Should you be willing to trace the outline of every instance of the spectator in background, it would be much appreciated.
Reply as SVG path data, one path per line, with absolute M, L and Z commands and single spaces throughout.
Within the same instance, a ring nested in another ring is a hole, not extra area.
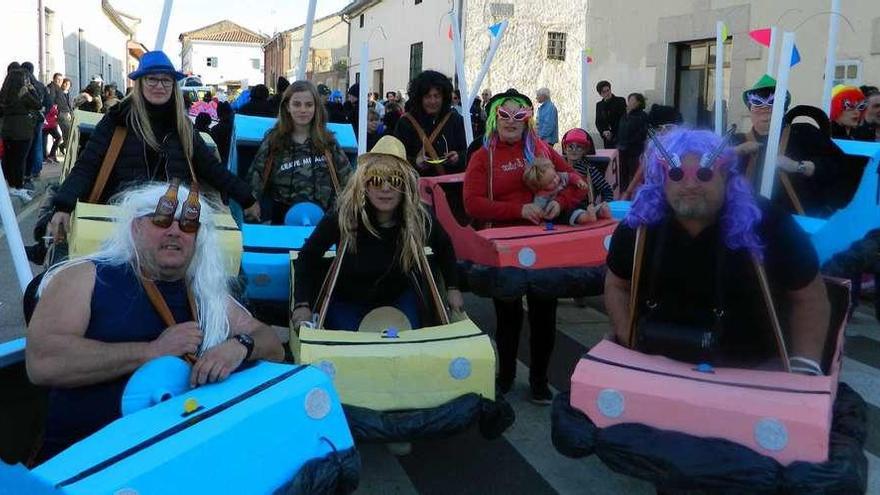
M 228 162 L 229 151 L 234 119 L 234 114 L 230 105 L 228 102 L 221 102 L 218 106 L 217 111 L 218 119 L 218 123 L 211 128 L 209 132 L 216 145 L 222 161 L 225 167 Z
M 880 142 L 880 91 L 877 87 L 871 86 L 862 86 L 861 89 L 867 101 L 862 124 L 858 127 L 854 133 L 854 137 L 859 140 L 876 142 Z
M 54 124 L 48 124 L 49 114 L 47 114 L 47 122 L 43 129 L 44 155 L 49 160 L 57 163 L 56 152 L 61 140 L 60 120 L 59 95 L 63 95 L 62 87 L 63 81 L 63 75 L 60 73 L 54 73 L 51 81 L 47 86 L 47 90 L 52 104 L 49 113 L 53 115 Z M 53 144 L 51 156 L 46 150 L 47 143 L 46 138 L 47 133 L 53 135 Z
M 53 104 L 49 111 L 46 115 L 42 130 L 43 146 L 43 155 L 47 162 L 58 163 L 56 153 L 61 141 L 62 136 L 58 128 L 58 107 Z M 53 138 L 51 150 L 47 151 L 48 142 L 47 138 L 50 134 Z
M 10 195 L 16 196 L 27 202 L 32 199 L 28 191 L 24 187 L 24 175 L 27 163 L 27 158 L 33 139 L 33 129 L 37 121 L 37 115 L 41 107 L 41 99 L 32 85 L 27 73 L 22 68 L 16 68 L 8 71 L 0 92 L 0 112 L 3 116 L 2 133 L 5 152 L 2 162 L 2 168 L 4 176 L 8 184 Z M 42 124 L 42 118 L 39 116 L 39 123 Z
M 74 108 L 80 110 L 98 113 L 102 113 L 103 103 L 101 97 L 101 85 L 96 82 L 90 82 L 88 86 L 74 99 Z
M 69 92 L 72 84 L 71 78 L 63 78 L 60 89 L 56 94 L 55 103 L 58 108 L 58 122 L 60 130 L 62 134 L 62 140 L 60 146 L 60 151 L 66 155 L 68 142 L 70 138 L 71 132 L 73 105 Z
M 52 100 L 53 104 L 57 104 L 56 100 L 57 94 L 61 91 L 61 87 L 63 80 L 63 75 L 60 73 L 54 73 L 51 82 L 46 86 L 49 93 L 49 96 Z
M 621 118 L 626 114 L 626 101 L 621 97 L 613 95 L 610 82 L 602 80 L 597 84 L 596 89 L 602 99 L 596 105 L 595 125 L 603 139 L 604 147 L 607 149 L 616 147 L 617 140 L 616 131 Z
M 359 96 L 359 84 L 355 82 L 349 89 L 346 97 L 347 99 L 343 105 L 343 112 L 345 116 L 345 122 L 352 125 L 356 138 L 358 138 L 359 128 L 359 112 L 358 108 Z
M 388 102 L 386 105 L 386 110 L 385 114 L 382 118 L 386 132 L 391 133 L 396 129 L 397 124 L 404 112 L 402 106 L 396 102 Z
M 248 87 L 237 93 L 233 94 L 233 98 L 230 104 L 233 111 L 237 113 L 245 105 L 250 101 L 250 95 L 253 87 Z
M 35 77 L 34 72 L 34 65 L 30 62 L 25 62 L 20 66 L 25 72 L 33 89 L 40 100 L 40 107 L 34 123 L 32 131 L 34 136 L 28 155 L 25 173 L 25 188 L 32 188 L 31 180 L 39 177 L 42 169 L 44 157 L 43 142 L 43 122 L 47 113 L 53 104 L 46 86 Z
M 120 101 L 117 97 L 117 89 L 115 83 L 110 83 L 103 86 L 102 100 L 103 104 L 102 113 L 106 113 L 112 106 L 116 105 Z
M 537 90 L 536 99 L 539 104 L 536 115 L 538 128 L 538 134 L 541 139 L 552 147 L 558 142 L 558 115 L 557 110 L 550 98 L 550 90 L 544 87 Z
M 645 148 L 645 142 L 647 138 L 648 117 L 644 110 L 646 106 L 644 96 L 639 93 L 631 93 L 627 98 L 627 113 L 619 122 L 616 135 L 617 139 L 617 147 L 619 151 L 620 179 L 620 190 L 626 190 L 635 175 L 639 165 L 639 160 Z
M 383 103 L 380 100 L 380 96 L 378 92 L 369 92 L 370 98 L 369 103 L 369 107 L 377 112 L 380 118 L 384 116 L 385 110 Z
M 660 135 L 679 126 L 683 123 L 683 118 L 681 114 L 675 107 L 655 104 L 653 104 L 648 114 L 648 126 Z M 628 186 L 621 194 L 621 199 L 626 200 L 632 200 L 637 190 L 644 182 L 644 170 L 643 157 L 640 157 L 638 168 Z
M 367 151 L 369 152 L 378 141 L 385 133 L 386 129 L 382 120 L 378 113 L 373 109 L 369 109 L 367 114 L 368 118 L 367 129 Z
M 333 90 L 329 95 L 326 103 L 326 107 L 328 114 L 328 122 L 337 123 L 347 123 L 347 119 L 343 105 L 343 96 L 341 90 Z M 329 92 L 329 88 L 325 87 Z
M 210 114 L 206 112 L 201 112 L 196 116 L 194 124 L 194 129 L 199 132 L 210 133 L 210 129 L 212 121 Z
M 487 119 L 487 113 L 486 113 L 489 100 L 491 99 L 492 95 L 491 89 L 485 88 L 481 94 L 481 116 L 484 123 Z
M 279 76 L 276 81 L 275 94 L 271 96 L 270 101 L 272 105 L 275 109 L 277 114 L 280 105 L 281 100 L 284 92 L 290 85 L 290 83 L 288 79 L 282 76 Z
M 246 115 L 269 117 L 278 117 L 278 105 L 274 106 L 269 98 L 269 91 L 267 87 L 262 84 L 255 85 L 250 93 L 250 100 L 239 109 L 238 113 Z
M 481 140 L 485 132 L 485 121 L 483 117 L 481 100 L 475 96 L 470 108 L 472 129 L 473 129 L 473 135 L 475 140 Z
M 463 115 L 463 111 L 462 107 L 460 89 L 454 89 L 452 93 L 452 107 L 459 115 Z
M 189 90 L 185 90 L 183 93 L 183 98 L 184 110 L 188 115 L 194 102 L 193 100 L 193 96 L 195 93 Z
M 398 100 L 397 95 L 395 91 L 387 91 L 386 94 L 385 101 L 384 99 L 383 104 L 387 106 L 390 103 L 398 103 Z M 387 113 L 387 109 L 386 107 L 386 111 Z

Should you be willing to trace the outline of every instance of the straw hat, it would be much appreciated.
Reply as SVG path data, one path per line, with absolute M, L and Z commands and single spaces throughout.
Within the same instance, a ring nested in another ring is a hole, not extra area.
M 400 140 L 393 136 L 383 136 L 374 146 L 369 152 L 362 154 L 359 158 L 371 156 L 390 156 L 398 159 L 405 163 L 409 163 L 407 159 L 405 147 L 403 143 Z

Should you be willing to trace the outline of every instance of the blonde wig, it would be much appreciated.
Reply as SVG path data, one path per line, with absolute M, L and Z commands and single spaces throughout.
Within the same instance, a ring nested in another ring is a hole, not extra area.
M 186 282 L 194 297 L 200 327 L 204 334 L 200 354 L 228 339 L 230 327 L 226 311 L 230 300 L 229 286 L 231 282 L 227 276 L 214 222 L 215 207 L 201 197 L 200 227 L 197 233 L 193 255 L 186 272 Z M 99 251 L 85 257 L 67 261 L 52 268 L 43 279 L 39 289 L 40 293 L 57 273 L 71 266 L 85 262 L 105 263 L 113 266 L 130 265 L 135 272 L 144 276 L 143 263 L 137 249 L 136 238 L 132 225 L 139 218 L 153 213 L 159 200 L 168 188 L 168 183 L 149 183 L 123 192 L 114 197 L 112 202 L 119 206 L 119 215 L 116 220 L 114 229 Z M 180 186 L 179 198 L 186 198 L 190 192 L 186 186 Z M 179 218 L 185 202 L 180 200 L 174 217 Z
M 339 226 L 342 240 L 347 241 L 349 252 L 356 252 L 357 231 L 361 224 L 372 236 L 380 237 L 368 212 L 373 209 L 367 195 L 367 181 L 374 177 L 383 178 L 400 177 L 400 184 L 395 189 L 403 194 L 396 213 L 396 218 L 400 225 L 396 256 L 404 273 L 408 272 L 417 267 L 419 252 L 426 245 L 428 232 L 430 228 L 430 218 L 418 195 L 418 177 L 414 169 L 409 163 L 391 155 L 371 154 L 359 156 L 357 168 L 340 195 L 338 206 Z

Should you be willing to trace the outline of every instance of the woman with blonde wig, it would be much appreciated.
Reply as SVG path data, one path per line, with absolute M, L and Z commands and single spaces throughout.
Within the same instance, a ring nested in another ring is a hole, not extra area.
M 299 202 L 309 202 L 317 204 L 325 211 L 331 210 L 336 203 L 337 192 L 345 185 L 351 170 L 348 160 L 331 133 L 326 128 L 327 114 L 315 86 L 310 81 L 295 81 L 283 92 L 276 124 L 267 134 L 260 146 L 248 171 L 248 180 L 264 207 L 264 216 L 274 224 L 283 224 L 288 209 Z
M 461 310 L 463 306 L 462 296 L 457 287 L 456 259 L 451 243 L 439 224 L 433 223 L 418 197 L 416 172 L 408 162 L 403 144 L 393 136 L 382 137 L 372 151 L 359 157 L 357 169 L 340 195 L 337 211 L 325 215 L 303 247 L 295 266 L 293 321 L 298 322 L 310 320 L 316 302 L 317 290 L 326 273 L 322 259 L 325 252 L 333 245 L 346 249 L 324 326 L 331 329 L 356 330 L 362 318 L 372 309 L 383 306 L 394 306 L 405 314 L 414 329 L 422 326 L 421 307 L 424 302 L 419 300 L 413 276 L 418 269 L 417 257 L 427 244 L 431 246 L 446 285 L 448 303 L 453 310 Z
M 130 94 L 107 112 L 91 134 L 85 147 L 79 154 L 72 170 L 62 184 L 53 201 L 55 211 L 49 226 L 50 232 L 56 232 L 61 225 L 68 226 L 70 215 L 78 201 L 86 200 L 93 188 L 117 130 L 122 130 L 121 146 L 102 193 L 97 200 L 101 204 L 128 187 L 154 181 L 166 181 L 176 178 L 188 183 L 193 176 L 239 203 L 245 210 L 246 217 L 259 217 L 259 207 L 249 185 L 227 170 L 193 127 L 184 109 L 182 93 L 177 82 L 185 76 L 176 70 L 163 51 L 151 51 L 142 56 L 138 69 L 127 76 L 135 82 Z

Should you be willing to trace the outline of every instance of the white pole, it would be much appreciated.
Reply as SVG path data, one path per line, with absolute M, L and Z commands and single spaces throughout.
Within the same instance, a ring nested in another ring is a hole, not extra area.
M 492 61 L 504 35 L 506 29 L 508 25 L 508 21 L 506 20 L 501 23 L 498 35 L 492 39 L 486 58 L 471 88 L 472 90 L 467 101 L 472 102 L 477 95 L 490 66 Z
M 462 95 L 469 95 L 464 66 L 464 53 L 463 42 L 458 21 L 458 14 L 455 9 L 450 16 L 453 30 L 453 40 L 454 52 L 459 90 Z M 473 141 L 473 130 L 471 121 L 470 108 L 473 99 L 467 102 L 462 101 L 462 113 L 467 146 Z
M 831 92 L 833 84 L 834 74 L 836 62 L 836 50 L 838 42 L 839 21 L 841 9 L 841 4 L 840 0 L 831 0 L 831 12 L 829 18 L 828 41 L 824 78 L 823 93 L 823 110 L 830 116 L 831 98 Z
M 310 46 L 311 39 L 316 7 L 317 0 L 310 0 L 309 5 L 307 18 L 304 30 L 300 56 L 299 65 L 296 78 L 299 80 L 306 80 L 306 68 Z
M 771 26 L 770 42 L 768 56 L 768 62 L 767 66 L 766 73 L 771 76 L 775 73 L 776 69 L 776 58 L 778 47 L 778 28 L 775 26 Z
M 723 71 L 724 57 L 724 41 L 723 37 L 724 23 L 721 21 L 716 21 L 716 50 L 715 73 L 715 103 L 714 107 L 715 115 L 715 133 L 719 136 L 723 134 L 723 89 L 724 75 Z
M 790 62 L 795 42 L 795 32 L 785 32 L 783 36 L 782 48 L 779 58 L 778 71 L 776 81 L 775 95 L 770 124 L 769 134 L 766 149 L 760 190 L 760 194 L 768 199 L 771 198 L 781 133 L 788 87 L 790 68 Z
M 361 155 L 367 152 L 367 123 L 368 119 L 367 115 L 368 99 L 367 94 L 368 82 L 367 82 L 369 63 L 369 47 L 368 42 L 364 41 L 361 45 L 360 58 L 360 74 L 358 102 L 358 154 Z
M 581 70 L 581 112 L 580 127 L 586 131 L 588 124 L 589 96 L 589 66 L 587 53 L 582 51 Z
M 171 11 L 173 2 L 173 0 L 165 0 L 160 20 L 160 22 L 154 47 L 154 50 L 162 50 L 166 34 Z
M 33 277 L 30 266 L 24 247 L 23 241 L 6 182 L 1 176 L 0 178 L 0 218 L 6 235 L 8 246 L 12 255 L 13 262 L 16 274 L 22 292 L 23 294 L 28 284 Z

